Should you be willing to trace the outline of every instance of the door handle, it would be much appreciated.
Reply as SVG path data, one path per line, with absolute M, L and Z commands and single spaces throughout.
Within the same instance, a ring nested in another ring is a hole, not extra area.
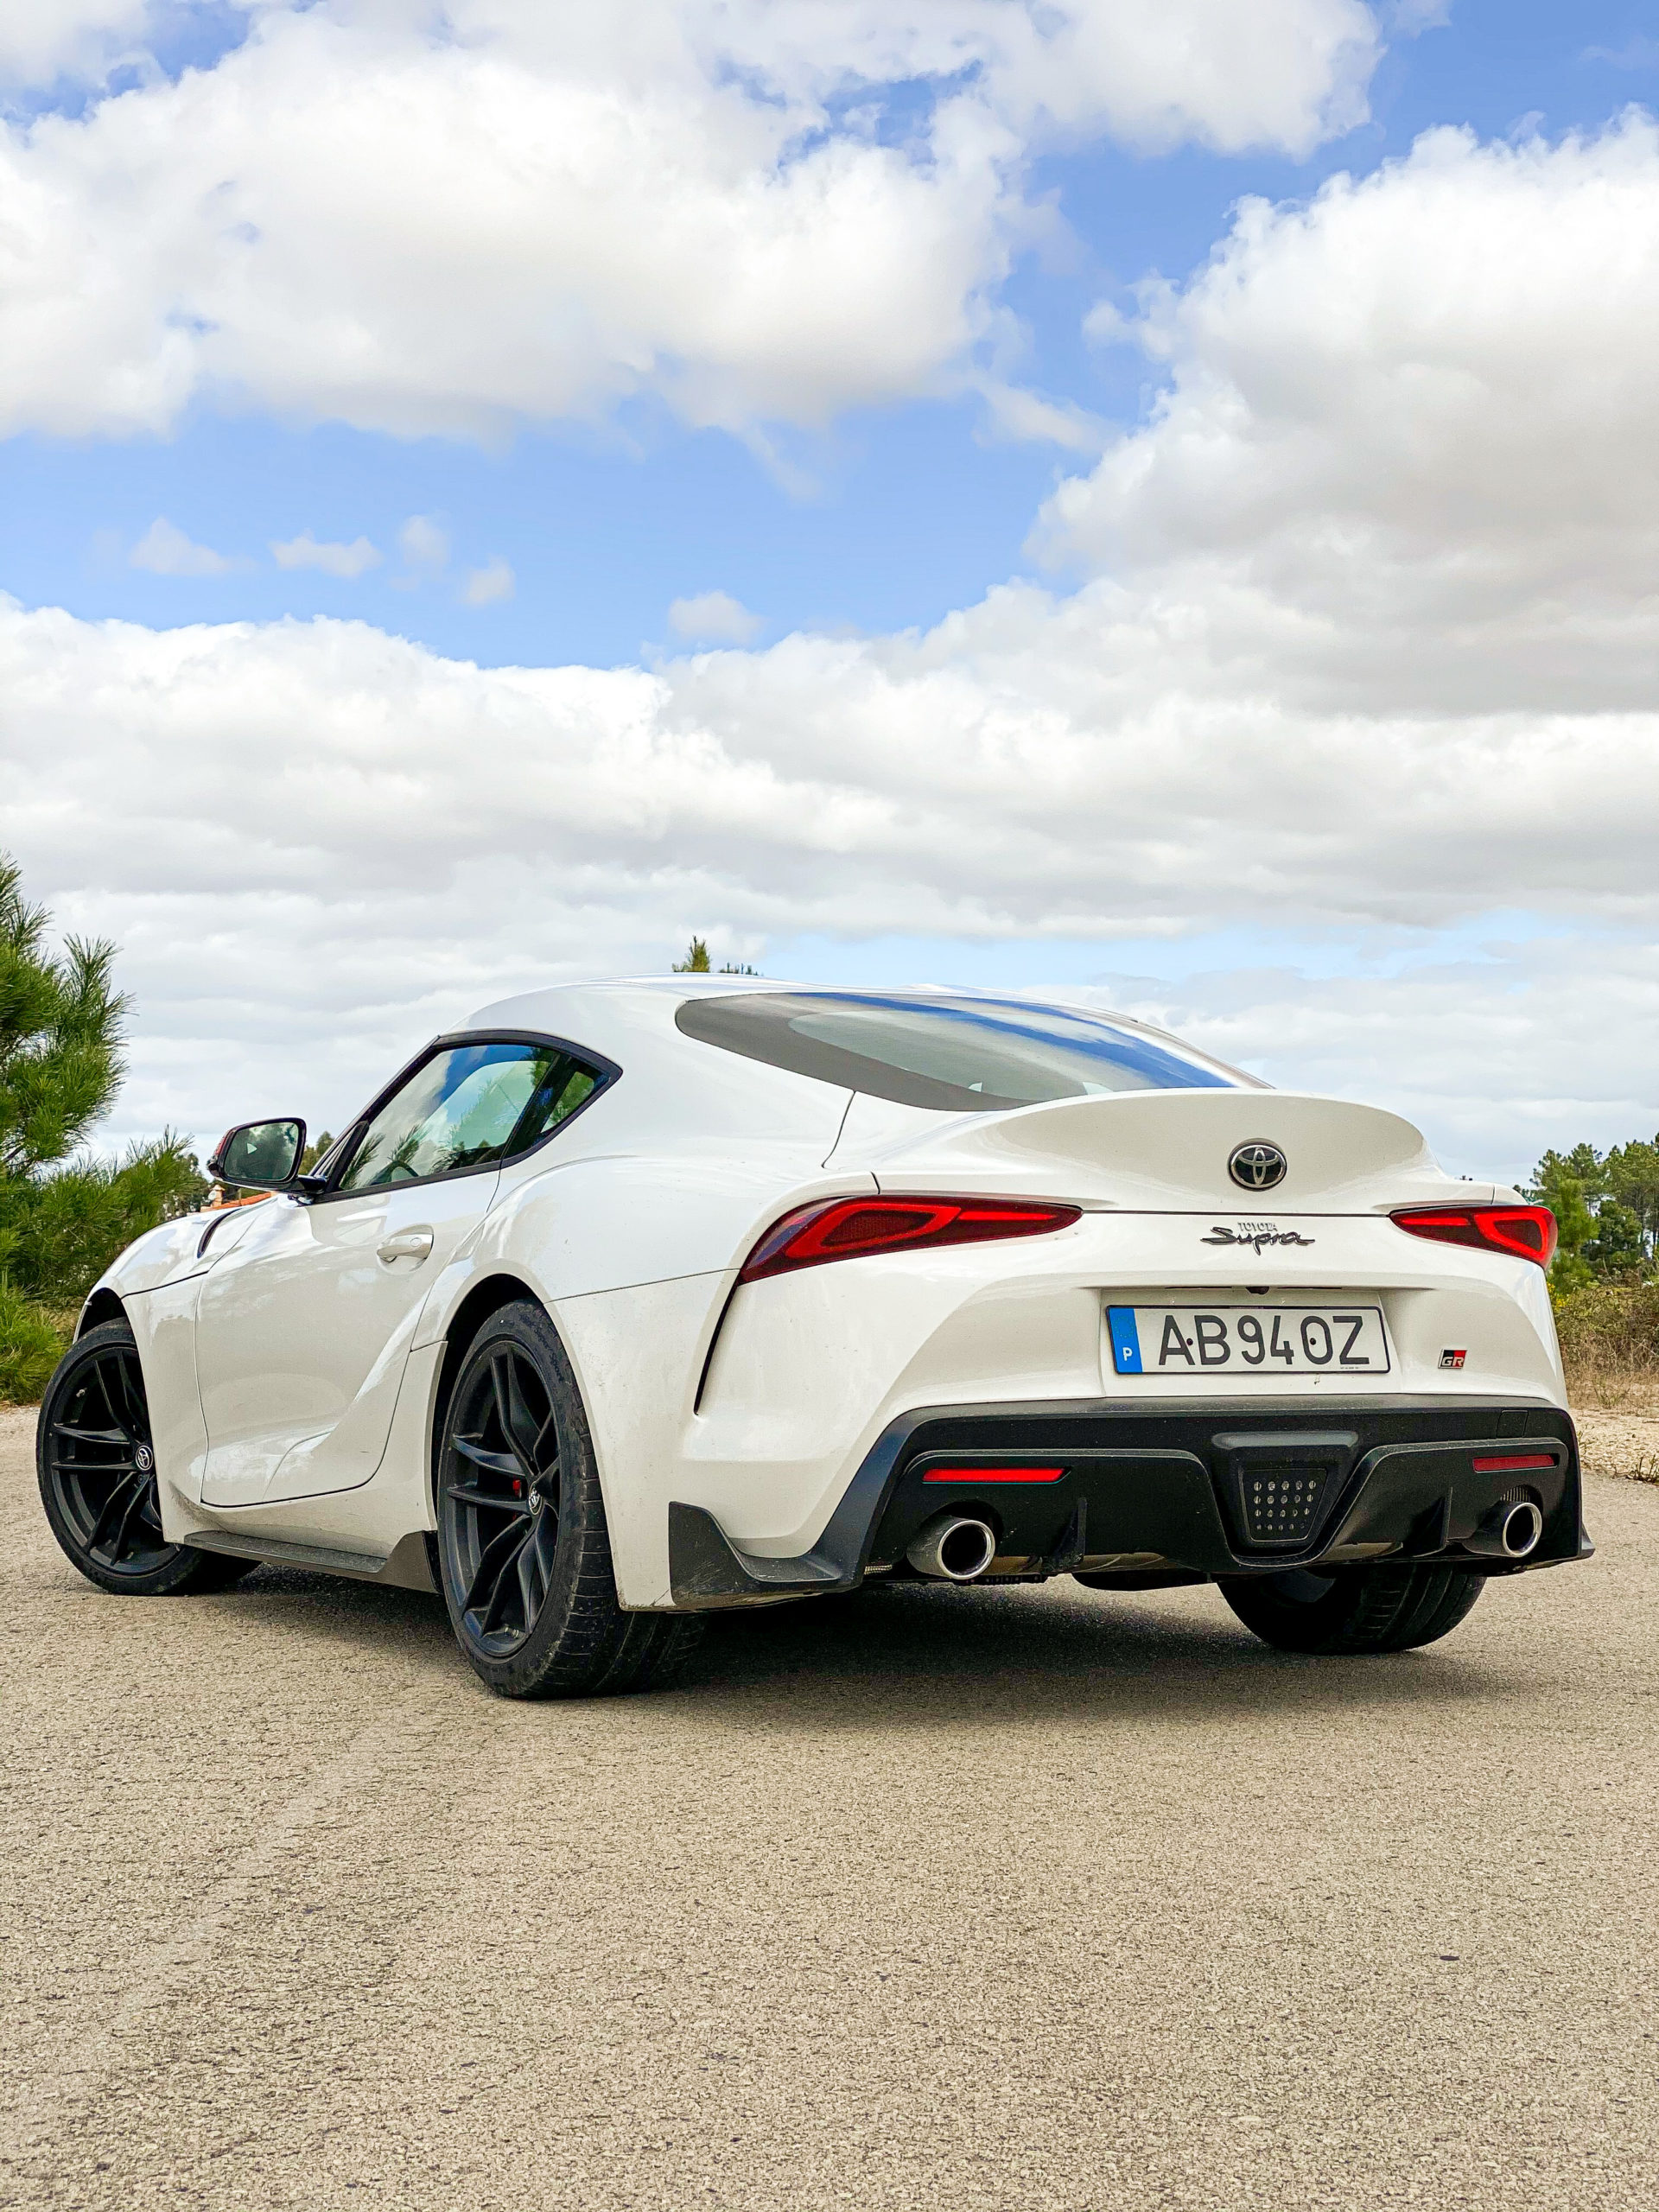
M 385 1264 L 391 1265 L 400 1260 L 423 1262 L 433 1249 L 434 1235 L 429 1228 L 420 1228 L 400 1232 L 390 1237 L 378 1247 L 377 1257 Z

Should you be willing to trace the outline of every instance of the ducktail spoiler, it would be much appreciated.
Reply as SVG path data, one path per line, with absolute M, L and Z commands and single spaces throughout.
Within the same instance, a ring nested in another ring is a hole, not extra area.
M 1387 1110 L 1302 1093 L 1207 1090 L 1139 1091 L 1057 1101 L 1001 1114 L 953 1117 L 940 1127 L 871 1150 L 862 1160 L 885 1191 L 1002 1191 L 1146 1211 L 1211 1211 L 1269 1216 L 1277 1211 L 1366 1212 L 1457 1196 L 1465 1204 L 1511 1194 L 1455 1180 L 1438 1167 L 1419 1129 Z M 1268 1147 L 1284 1163 L 1241 1160 L 1236 1175 L 1230 1166 L 1243 1147 Z

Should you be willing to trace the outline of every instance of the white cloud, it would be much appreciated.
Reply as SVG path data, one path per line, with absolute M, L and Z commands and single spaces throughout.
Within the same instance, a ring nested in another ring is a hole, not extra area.
M 129 553 L 130 565 L 162 575 L 199 577 L 227 574 L 241 564 L 205 545 L 195 543 L 165 518 L 158 517 Z
M 398 533 L 398 547 L 405 562 L 414 569 L 440 569 L 447 563 L 449 553 L 448 535 L 433 518 L 416 514 L 408 518 Z
M 673 601 L 669 608 L 669 623 L 677 636 L 689 641 L 714 644 L 748 644 L 760 633 L 763 620 L 724 591 L 715 590 Z
M 1246 201 L 1230 235 L 1185 289 L 1149 289 L 1134 332 L 1172 379 L 1150 422 L 1109 448 L 1092 475 L 1065 485 L 1049 505 L 1044 536 L 1052 551 L 1123 574 L 1200 563 L 1211 581 L 1188 580 L 1218 614 L 1257 600 L 1252 623 L 1281 625 L 1277 649 L 1297 669 L 1346 667 L 1369 699 L 1444 697 L 1477 636 L 1492 656 L 1480 664 L 1479 695 L 1491 703 L 1650 698 L 1628 646 L 1647 631 L 1659 541 L 1659 129 L 1635 111 L 1599 137 L 1481 145 L 1466 131 L 1437 130 L 1364 182 L 1334 177 L 1306 208 Z
M 483 566 L 469 571 L 461 594 L 464 603 L 473 607 L 484 607 L 512 597 L 515 588 L 514 573 L 509 563 L 498 556 Z
M 272 541 L 270 549 L 278 566 L 285 569 L 315 569 L 339 579 L 354 579 L 382 561 L 382 555 L 365 536 L 348 543 L 316 541 L 308 531 L 287 542 Z
M 96 75 L 142 36 L 150 11 L 149 0 L 16 0 L 0 10 L 0 84 L 48 86 L 61 75 L 75 77 Z
M 549 9 L 539 0 L 460 0 L 444 11 L 371 0 L 262 7 L 245 42 L 213 63 L 67 112 L 0 126 L 0 431 L 124 434 L 166 429 L 199 395 L 400 433 L 495 436 L 522 421 L 597 414 L 634 394 L 655 395 L 690 423 L 753 435 L 766 423 L 822 425 L 847 407 L 976 383 L 1011 252 L 1031 223 L 1020 178 L 1036 147 L 1109 131 L 1137 144 L 1266 145 L 1296 153 L 1359 118 L 1377 43 L 1372 16 L 1351 0 L 637 0 L 614 9 Z M 896 134 L 874 128 L 881 102 L 921 79 L 938 93 L 931 111 Z
M 66 926 L 108 929 L 127 945 L 149 1119 L 220 1127 L 289 1065 L 314 1066 L 329 1116 L 356 1102 L 398 1052 L 473 1003 L 537 978 L 660 964 L 694 926 L 754 944 L 798 935 L 1029 941 L 1098 942 L 1102 970 L 1129 964 L 1128 941 L 1284 931 L 1356 947 L 1357 978 L 1228 970 L 1181 987 L 1117 986 L 1273 1077 L 1394 1098 L 1420 1114 L 1458 1165 L 1520 1165 L 1546 1141 L 1659 1122 L 1659 136 L 1636 118 L 1595 141 L 1492 148 L 1442 132 L 1367 183 L 1336 182 L 1303 209 L 1248 206 L 1212 264 L 1185 290 L 1147 297 L 1139 327 L 1172 376 L 1156 415 L 1052 501 L 1046 529 L 1075 557 L 1107 567 L 1069 595 L 1010 584 L 922 633 L 863 639 L 803 635 L 644 669 L 478 669 L 353 623 L 145 629 L 0 611 L 0 723 L 9 841 Z M 1522 909 L 1533 941 L 1484 956 L 1471 936 Z M 264 950 L 279 940 L 294 956 L 274 981 Z
M 1245 1063 L 1279 1086 L 1308 1089 L 1388 1106 L 1430 1130 L 1445 1161 L 1455 1170 L 1518 1182 L 1548 1147 L 1583 1138 L 1604 1147 L 1659 1128 L 1659 947 L 1616 939 L 1572 938 L 1488 947 L 1478 958 L 1441 958 L 1394 974 L 1320 978 L 1291 967 L 1206 973 L 1176 988 L 1122 977 L 1090 996 L 1170 1027 L 1225 1059 Z
M 1535 1005 L 1547 1013 L 1583 995 L 1568 1040 L 1626 1022 L 1618 1096 L 1659 1091 L 1645 982 L 1618 982 L 1629 931 L 1659 935 L 1659 715 L 1649 711 L 1372 713 L 1241 694 L 1180 611 L 1096 584 L 1065 603 L 1010 588 L 925 636 L 873 642 L 794 637 L 763 653 L 727 652 L 655 671 L 475 668 L 353 623 L 240 625 L 162 632 L 14 610 L 0 620 L 0 749 L 6 760 L 8 841 L 65 920 L 117 935 L 153 1035 L 223 1041 L 222 1053 L 176 1054 L 173 1119 L 206 1126 L 239 1109 L 218 1087 L 238 1061 L 276 1094 L 277 1070 L 304 1053 L 332 1114 L 404 1046 L 475 1001 L 540 976 L 659 964 L 693 923 L 741 933 L 1027 938 L 1039 973 L 1043 939 L 1097 938 L 1108 969 L 1115 941 L 1222 926 L 1412 934 L 1519 903 L 1612 932 Z M 1440 1002 L 1435 1090 L 1496 1143 L 1516 1113 L 1471 1107 L 1535 1055 L 1523 1100 L 1614 1080 L 1566 1060 L 1498 969 L 1475 982 L 1462 1044 L 1448 997 Z M 1310 1007 L 1347 1008 L 1344 1089 L 1371 1083 L 1357 994 L 1312 993 Z M 1250 1014 L 1233 1052 L 1287 1052 L 1282 1012 Z M 1399 985 L 1395 1036 L 1372 1039 L 1408 1062 L 1421 985 Z M 1496 1028 L 1509 1038 L 1497 1078 L 1482 1056 Z M 276 940 L 292 955 L 276 982 L 261 951 Z
M 1644 71 L 1659 67 L 1659 39 L 1642 35 L 1634 35 L 1621 47 L 1615 49 L 1596 44 L 1586 48 L 1582 58 L 1587 60 L 1599 60 L 1619 68 Z

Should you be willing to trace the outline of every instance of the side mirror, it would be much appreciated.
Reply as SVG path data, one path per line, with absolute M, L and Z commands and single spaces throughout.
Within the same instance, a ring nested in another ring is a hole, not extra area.
M 226 1185 L 276 1191 L 288 1189 L 296 1184 L 305 1147 L 306 1124 L 300 1119 L 278 1119 L 238 1125 L 226 1133 L 207 1163 L 207 1173 Z

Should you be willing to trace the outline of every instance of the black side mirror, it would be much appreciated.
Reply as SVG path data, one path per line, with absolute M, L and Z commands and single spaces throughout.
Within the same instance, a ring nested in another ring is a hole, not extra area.
M 284 1118 L 238 1125 L 226 1133 L 207 1163 L 207 1173 L 224 1185 L 277 1192 L 292 1187 L 297 1181 L 305 1144 L 306 1125 L 302 1120 Z

